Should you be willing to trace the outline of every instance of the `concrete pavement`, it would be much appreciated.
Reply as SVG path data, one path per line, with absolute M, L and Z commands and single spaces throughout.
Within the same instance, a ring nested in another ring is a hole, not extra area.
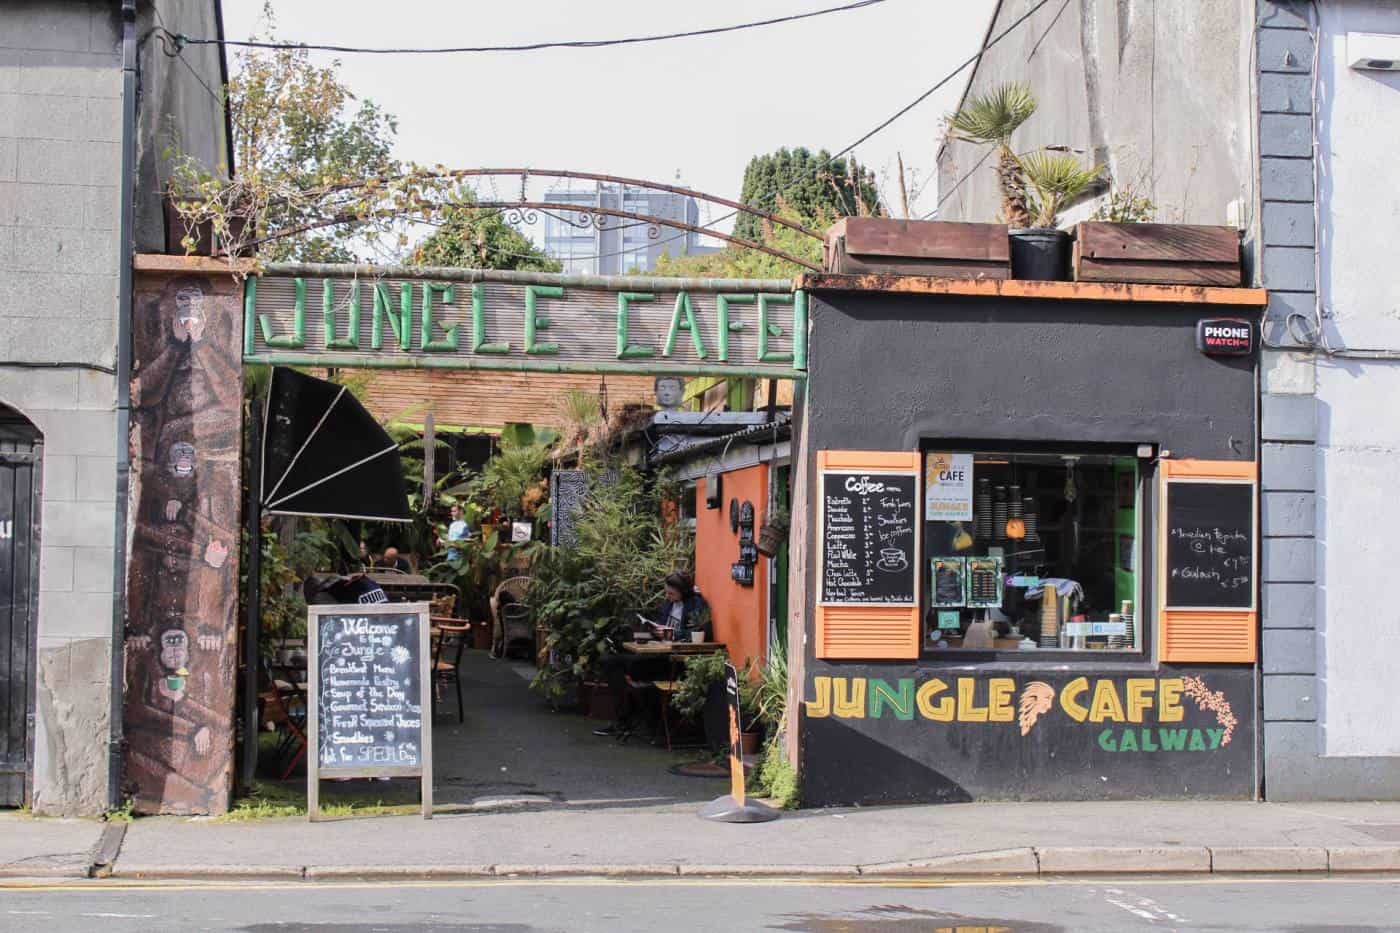
M 0 877 L 86 877 L 93 862 L 106 824 L 96 820 L 35 818 L 25 813 L 0 813 Z
M 349 819 L 313 824 L 300 819 L 271 819 L 232 823 L 180 818 L 145 818 L 130 824 L 114 863 L 97 872 L 127 879 L 222 878 L 288 879 L 546 876 L 866 876 L 886 878 L 971 875 L 1040 875 L 1277 872 L 1400 872 L 1400 803 L 1271 804 L 1243 802 L 1006 803 L 797 811 L 769 824 L 735 825 L 702 822 L 693 805 L 558 806 L 514 811 L 439 813 L 431 822 L 408 816 Z M 0 816 L 0 869 L 8 875 L 86 875 L 102 824 Z

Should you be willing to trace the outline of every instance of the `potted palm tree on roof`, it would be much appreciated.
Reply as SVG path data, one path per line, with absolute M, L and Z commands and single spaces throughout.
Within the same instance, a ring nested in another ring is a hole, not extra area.
M 1001 215 L 1009 227 L 1012 274 L 1017 279 L 1069 279 L 1070 235 L 1056 227 L 1060 212 L 1099 178 L 1100 168 L 1084 169 L 1071 154 L 1043 151 L 1020 157 L 1011 146 L 1011 137 L 1034 113 L 1038 104 L 1028 86 L 1011 81 L 973 98 L 947 120 L 953 138 L 995 147 L 997 158 L 995 169 L 1002 196 Z

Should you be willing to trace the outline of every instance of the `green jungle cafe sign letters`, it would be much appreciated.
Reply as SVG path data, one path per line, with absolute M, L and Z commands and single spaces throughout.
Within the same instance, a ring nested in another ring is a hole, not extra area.
M 420 277 L 369 278 L 346 275 L 295 275 L 272 273 L 245 281 L 245 362 L 302 365 L 577 372 L 676 373 L 803 378 L 807 359 L 807 310 L 805 293 L 784 288 L 781 281 L 626 279 L 508 273 L 473 273 L 459 279 Z

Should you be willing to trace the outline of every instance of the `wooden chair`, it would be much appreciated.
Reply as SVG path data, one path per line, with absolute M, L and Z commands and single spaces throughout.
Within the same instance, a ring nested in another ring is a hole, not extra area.
M 261 659 L 262 675 L 259 696 L 262 708 L 261 722 L 274 724 L 283 732 L 276 749 L 277 758 L 286 761 L 278 780 L 287 780 L 306 753 L 308 744 L 305 732 L 307 710 L 306 697 L 294 684 L 275 678 L 268 660 Z
M 460 665 L 469 637 L 471 624 L 439 624 L 433 648 L 433 690 L 432 695 L 434 716 L 438 705 L 440 689 L 451 684 L 456 694 L 459 724 L 464 722 L 464 709 Z
M 530 582 L 529 576 L 515 576 L 502 581 L 496 588 L 489 601 L 493 624 L 492 657 L 505 658 L 507 648 L 511 642 L 518 639 L 533 642 L 535 637 L 529 611 L 523 602 Z M 502 611 L 510 606 L 520 606 L 522 611 Z M 503 602 L 502 597 L 508 594 L 509 598 Z

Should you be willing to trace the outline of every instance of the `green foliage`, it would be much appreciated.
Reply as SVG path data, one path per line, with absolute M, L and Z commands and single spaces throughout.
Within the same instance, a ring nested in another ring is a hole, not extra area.
M 980 144 L 1006 145 L 1014 133 L 1036 110 L 1037 102 L 1028 85 L 1011 82 L 999 86 L 982 96 L 972 97 L 959 111 L 948 118 L 948 126 L 957 138 Z
M 1099 165 L 1085 169 L 1073 154 L 1041 150 L 1021 157 L 1022 170 L 1035 195 L 1032 205 L 1032 227 L 1053 227 L 1058 224 L 1060 211 L 1089 188 L 1101 175 L 1102 169 Z
M 487 511 L 498 509 L 504 518 L 532 517 L 543 500 L 548 486 L 542 477 L 549 453 L 544 445 L 503 443 L 499 452 L 485 466 L 480 474 L 467 482 L 466 496 Z
M 1037 104 L 1028 86 L 1012 82 L 998 86 L 986 95 L 972 98 L 956 113 L 946 119 L 952 137 L 980 144 L 994 145 L 997 155 L 996 171 L 1002 195 L 1001 219 L 1013 228 L 1032 226 L 1031 212 L 1024 171 L 1020 160 L 1010 145 L 1011 136 L 1035 111 Z
M 671 702 L 672 707 L 683 715 L 692 717 L 700 715 L 712 686 L 724 680 L 726 667 L 730 661 L 722 650 L 710 654 L 693 656 L 686 659 L 684 673 Z M 741 707 L 742 711 L 743 692 L 741 683 Z
M 771 740 L 764 747 L 763 758 L 750 775 L 747 789 L 750 794 L 769 798 L 781 809 L 797 809 L 800 805 L 800 788 L 795 770 L 786 757 L 783 747 L 779 741 Z
M 265 527 L 261 535 L 260 594 L 262 639 L 261 648 L 272 651 L 275 642 L 290 638 L 300 638 L 306 636 L 306 605 L 299 585 L 301 580 L 292 564 L 288 551 L 282 544 L 276 531 Z
M 469 188 L 463 187 L 452 193 L 448 204 L 439 209 L 433 222 L 437 229 L 416 247 L 409 261 L 414 265 L 527 271 L 558 272 L 563 266 L 546 254 L 523 234 L 504 220 L 499 210 L 474 208 L 475 196 Z
M 259 240 L 276 230 L 288 230 L 312 224 L 323 218 L 333 194 L 326 187 L 344 179 L 376 177 L 397 174 L 402 168 L 391 155 L 397 131 L 396 120 L 368 99 L 357 100 L 339 76 L 339 61 L 317 66 L 305 49 L 281 48 L 272 50 L 250 49 L 237 51 L 227 89 L 227 104 L 234 133 L 236 177 L 231 184 L 187 156 L 176 161 L 174 183 L 177 193 L 191 202 L 183 211 L 187 224 L 210 220 L 223 241 L 240 239 L 229 223 L 236 214 L 252 219 L 243 241 Z M 369 229 L 369 216 L 345 223 L 308 230 L 260 245 L 261 259 L 268 261 L 344 262 L 354 260 L 356 243 Z M 274 25 L 270 3 L 263 10 L 270 33 Z
M 873 173 L 849 157 L 832 160 L 827 149 L 814 153 L 802 146 L 753 157 L 746 168 L 740 198 L 743 203 L 773 213 L 788 209 L 805 218 L 833 217 L 883 214 Z M 740 214 L 734 226 L 734 236 L 757 241 L 763 237 L 762 220 L 751 215 Z
M 752 249 L 731 245 L 720 251 L 701 255 L 672 257 L 666 252 L 659 257 L 652 274 L 673 277 L 720 278 L 788 278 L 807 270 L 793 262 Z M 820 265 L 822 258 L 822 243 L 795 230 L 763 220 L 758 224 L 757 233 L 752 239 L 766 246 Z M 782 207 L 776 213 L 784 219 L 817 229 L 823 229 L 833 223 L 838 215 L 824 209 L 811 216 L 803 216 L 790 207 Z
M 1151 223 L 1157 212 L 1157 205 L 1149 197 L 1138 194 L 1135 189 L 1128 187 L 1113 190 L 1105 202 L 1101 203 L 1091 216 L 1090 220 L 1120 223 Z
M 775 644 L 770 647 L 768 658 L 758 673 L 755 702 L 757 716 L 769 729 L 780 730 L 785 722 L 788 686 L 788 669 L 785 650 L 781 644 Z
M 589 493 L 575 517 L 576 545 L 569 549 L 544 547 L 534 566 L 527 601 L 534 610 L 536 621 L 549 631 L 546 641 L 549 659 L 535 679 L 534 688 L 556 702 L 581 680 L 597 678 L 600 658 L 616 651 L 621 639 L 627 634 L 636 613 L 654 609 L 661 601 L 665 575 L 691 564 L 690 541 L 677 524 L 663 522 L 661 502 L 674 491 L 664 478 L 649 484 L 632 466 L 616 464 L 590 472 Z
M 131 823 L 135 820 L 134 805 L 134 798 L 127 796 L 119 807 L 106 809 L 102 818 L 105 822 L 124 823 Z

